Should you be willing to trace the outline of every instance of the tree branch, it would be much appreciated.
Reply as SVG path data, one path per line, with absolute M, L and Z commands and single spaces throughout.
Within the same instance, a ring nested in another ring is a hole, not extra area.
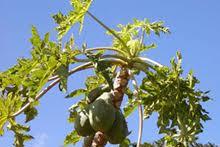
M 110 47 L 96 47 L 94 48 L 89 48 L 84 50 L 87 51 L 91 51 L 104 50 L 116 51 L 117 52 L 125 55 L 127 54 L 123 51 L 116 48 Z
M 163 67 L 163 65 L 155 61 L 145 57 L 139 57 L 135 58 L 138 59 L 144 61 L 153 66 Z
M 129 70 L 129 74 L 131 78 L 132 82 L 133 85 L 135 89 L 134 94 L 134 95 L 137 99 L 139 104 L 138 105 L 139 121 L 139 127 L 138 136 L 137 147 L 140 147 L 141 143 L 142 136 L 143 130 L 143 113 L 142 106 L 139 101 L 140 100 L 139 96 L 138 92 L 139 94 L 139 90 L 138 86 L 137 81 L 134 76 L 132 72 Z
M 87 62 L 87 63 L 80 65 L 76 67 L 69 71 L 69 75 L 74 74 L 72 73 L 76 73 L 74 72 L 80 70 L 78 69 L 83 69 L 81 70 L 86 69 L 91 66 L 92 66 L 92 63 L 91 62 Z M 58 75 L 56 75 L 48 79 L 48 81 L 51 81 L 56 79 L 59 78 Z
M 92 18 L 104 28 L 111 33 L 114 37 L 118 39 L 126 49 L 129 55 L 131 56 L 131 54 L 129 50 L 129 48 L 123 40 L 112 30 L 97 18 L 92 14 L 88 11 L 87 10 L 87 14 Z
M 101 58 L 101 59 L 114 58 L 116 59 L 110 59 L 109 62 L 115 63 L 119 64 L 118 63 L 123 65 L 127 65 L 128 59 L 122 56 L 116 55 L 103 55 Z M 92 61 L 91 63 L 89 59 L 76 59 L 82 62 L 88 62 L 84 64 L 77 67 L 80 68 L 90 66 L 92 66 Z M 57 75 L 54 76 L 48 79 L 48 81 L 51 81 L 56 79 L 59 78 Z M 69 72 L 69 75 L 72 74 L 71 69 Z

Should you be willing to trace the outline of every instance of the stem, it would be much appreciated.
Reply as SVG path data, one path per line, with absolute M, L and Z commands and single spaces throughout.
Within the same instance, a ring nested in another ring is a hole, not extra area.
M 80 65 L 73 69 L 69 71 L 69 75 L 71 75 L 71 74 L 76 72 L 77 71 L 81 69 L 85 69 L 89 67 L 90 66 L 92 66 L 92 63 L 91 62 L 87 62 L 87 63 Z M 51 81 L 59 78 L 59 76 L 57 75 L 54 76 L 48 79 L 48 81 Z
M 153 66 L 163 67 L 163 65 L 155 61 L 145 57 L 138 57 L 135 59 L 144 61 Z
M 115 37 L 120 41 L 127 51 L 129 55 L 130 57 L 131 55 L 131 54 L 129 50 L 129 48 L 123 40 L 112 30 L 97 18 L 92 14 L 88 11 L 87 10 L 87 14 L 92 18 L 104 28 L 108 31 Z
M 139 120 L 139 125 L 138 136 L 137 147 L 140 147 L 142 138 L 143 130 L 143 110 L 141 104 L 138 105 Z
M 137 147 L 140 147 L 141 143 L 142 136 L 143 132 L 143 113 L 142 106 L 139 101 L 140 100 L 139 96 L 138 92 L 139 94 L 139 90 L 138 86 L 137 81 L 134 76 L 132 72 L 130 70 L 129 73 L 132 81 L 132 83 L 135 89 L 134 95 L 135 95 L 137 99 L 139 104 L 138 105 L 139 121 L 139 125 L 138 136 Z
M 145 33 L 143 29 L 142 30 L 142 34 L 140 38 L 140 44 L 142 45 L 144 41 L 144 39 Z
M 98 47 L 96 48 L 89 48 L 84 50 L 87 51 L 91 51 L 102 50 L 106 50 L 115 51 L 125 55 L 127 54 L 123 51 L 119 49 L 110 47 Z
M 117 55 L 103 55 L 101 58 L 101 59 L 114 58 L 116 59 L 110 59 L 109 62 L 110 62 L 123 65 L 127 65 L 128 59 L 125 58 L 125 57 Z M 92 66 L 92 62 L 89 62 L 91 60 L 83 59 L 76 59 L 82 62 L 88 62 L 86 63 L 82 65 L 78 66 L 78 68 L 90 66 Z M 59 78 L 58 75 L 56 75 L 48 79 L 48 81 L 51 81 L 56 79 Z M 72 74 L 70 69 L 69 74 L 69 75 Z
M 127 63 L 130 61 L 126 58 L 125 57 L 114 54 L 112 55 L 103 55 L 100 57 L 101 59 L 112 58 L 119 59 Z M 74 60 L 78 62 L 89 62 L 92 60 L 88 59 L 83 59 L 75 58 L 74 56 Z

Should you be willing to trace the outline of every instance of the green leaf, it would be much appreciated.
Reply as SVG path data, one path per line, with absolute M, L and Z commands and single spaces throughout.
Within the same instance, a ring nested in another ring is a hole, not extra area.
M 12 144 L 16 147 L 24 147 L 24 142 L 28 141 L 34 138 L 30 135 L 23 134 L 17 133 L 16 135 L 15 133 L 15 137 L 14 144 Z
M 133 99 L 129 99 L 128 103 L 124 106 L 123 111 L 124 109 L 124 116 L 127 117 L 130 115 L 131 115 L 132 112 L 136 109 L 138 105 L 137 101 L 136 101 Z
M 65 146 L 69 144 L 76 144 L 79 140 L 80 142 L 81 137 L 81 135 L 80 137 L 74 129 L 72 132 L 67 135 L 64 141 L 64 144 Z
M 1 137 L 4 133 L 4 125 L 6 124 L 7 120 L 7 116 L 0 115 L 0 135 Z M 1 113 L 1 112 L 0 111 L 0 113 Z
M 37 109 L 33 107 L 31 107 L 27 108 L 24 112 L 24 113 L 26 116 L 25 123 L 26 123 L 32 120 L 36 117 L 38 113 Z
M 131 143 L 129 139 L 127 138 L 125 138 L 121 144 L 120 143 L 119 147 L 129 147 Z
M 83 94 L 85 94 L 86 90 L 84 89 L 78 89 L 71 92 L 71 93 L 66 96 L 66 98 L 70 98 L 77 97 Z
M 202 122 L 210 119 L 206 110 L 202 108 L 201 102 L 204 102 L 209 99 L 205 92 L 196 89 L 196 84 L 200 82 L 195 78 L 191 72 L 185 77 L 187 78 L 182 77 L 183 70 L 181 66 L 182 58 L 181 54 L 178 51 L 177 56 L 177 61 L 174 57 L 171 61 L 171 67 L 157 67 L 155 72 L 150 71 L 146 72 L 147 76 L 143 79 L 142 84 L 140 87 L 143 92 L 142 96 L 140 96 L 144 107 L 144 114 L 150 116 L 154 112 L 158 112 L 158 119 L 157 124 L 160 131 L 159 132 L 173 137 L 174 142 L 181 143 L 185 140 L 190 143 L 194 142 L 196 140 L 197 136 L 203 129 Z
M 79 23 L 80 23 L 80 27 L 79 31 L 81 32 L 83 27 L 84 17 L 90 6 L 92 2 L 92 0 L 71 0 L 71 5 L 72 5 L 74 9 L 70 11 L 67 15 L 65 15 L 60 12 L 57 14 L 53 16 L 53 18 L 58 25 L 58 27 L 56 28 L 58 32 L 58 39 L 62 39 L 62 38 L 71 28 L 74 24 Z
M 90 91 L 93 89 L 94 89 L 104 84 L 105 82 L 105 80 L 102 76 L 98 75 L 96 76 L 88 76 L 85 83 L 87 90 Z
M 24 147 L 24 144 L 25 142 L 30 140 L 34 138 L 31 135 L 25 134 L 26 132 L 30 131 L 30 130 L 29 126 L 24 126 L 20 124 L 18 124 L 13 120 L 11 118 L 9 125 L 6 127 L 10 130 L 14 132 L 14 146 L 19 147 Z
M 78 114 L 77 111 L 75 111 L 71 110 L 68 118 L 68 122 L 70 123 L 74 123 L 77 115 Z
M 60 79 L 59 89 L 63 92 L 65 93 L 67 90 L 67 81 L 69 74 L 68 69 L 69 71 L 69 67 L 65 65 L 61 64 L 63 65 L 60 65 L 60 66 L 55 73 L 57 74 L 55 75 L 58 75 L 61 80 Z
M 150 21 L 146 19 L 142 21 L 135 19 L 134 20 L 132 24 L 129 23 L 125 25 L 119 24 L 121 25 L 118 25 L 119 30 L 113 30 L 113 32 L 118 35 L 125 44 L 126 44 L 129 49 L 128 51 L 124 46 L 121 41 L 116 38 L 113 39 L 113 47 L 117 48 L 117 49 L 122 51 L 126 53 L 127 54 L 123 54 L 123 56 L 131 55 L 133 57 L 139 56 L 139 54 L 143 51 L 149 50 L 151 48 L 155 48 L 156 46 L 154 43 L 150 45 L 145 45 L 144 42 L 144 33 L 148 35 L 150 35 L 152 31 L 153 32 L 157 35 L 159 36 L 161 32 L 164 33 L 170 33 L 168 28 L 163 25 L 163 22 L 159 21 L 160 22 L 152 22 L 154 23 L 148 22 Z M 114 35 L 112 33 L 108 32 L 106 33 L 114 37 Z
M 32 26 L 32 38 L 30 38 L 30 40 L 34 47 L 35 46 L 40 46 L 41 44 L 41 39 L 38 32 L 36 27 L 34 26 Z

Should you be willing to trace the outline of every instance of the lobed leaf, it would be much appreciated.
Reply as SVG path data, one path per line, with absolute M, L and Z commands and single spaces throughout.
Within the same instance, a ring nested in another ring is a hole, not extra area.
M 80 137 L 74 129 L 73 131 L 69 133 L 66 137 L 64 141 L 64 145 L 67 146 L 65 145 L 74 144 L 72 145 L 76 144 L 79 140 L 80 142 L 81 136 Z
M 92 2 L 92 0 L 70 0 L 72 7 L 73 5 L 73 10 L 72 10 L 66 15 L 65 15 L 60 12 L 57 14 L 53 16 L 53 18 L 58 25 L 58 27 L 56 28 L 58 32 L 58 39 L 62 39 L 62 38 L 71 28 L 74 24 L 79 23 L 80 23 L 80 27 L 79 31 L 81 32 L 83 27 L 84 17 L 90 6 Z

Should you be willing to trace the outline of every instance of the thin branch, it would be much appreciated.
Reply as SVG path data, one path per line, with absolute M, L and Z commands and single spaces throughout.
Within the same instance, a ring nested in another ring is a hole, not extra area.
M 126 62 L 130 62 L 129 61 L 128 59 L 124 57 L 119 55 L 114 54 L 112 55 L 102 55 L 100 58 L 100 59 L 113 58 L 122 60 Z M 92 60 L 88 59 L 81 59 L 74 57 L 74 60 L 78 62 L 89 62 Z
M 97 18 L 92 14 L 88 11 L 87 10 L 87 14 L 92 18 L 104 28 L 108 31 L 121 42 L 126 49 L 130 56 L 131 56 L 131 54 L 129 50 L 129 48 L 123 40 L 112 30 Z
M 143 111 L 142 106 L 140 103 L 138 106 L 139 120 L 139 125 L 138 136 L 137 147 L 140 147 L 142 138 L 143 130 Z
M 134 60 L 138 60 L 136 61 L 141 60 L 147 62 L 148 64 L 154 66 L 163 67 L 163 65 L 155 61 L 145 57 L 138 57 Z
M 140 60 L 145 62 L 149 65 L 151 65 L 154 70 L 153 66 L 156 66 L 163 67 L 163 65 L 151 59 L 144 57 L 137 57 L 133 60 L 137 61 Z M 96 47 L 94 48 L 90 48 L 86 49 L 86 51 L 90 51 L 103 50 L 110 50 L 122 53 L 122 54 L 126 54 L 124 52 L 116 48 L 108 47 Z M 118 58 L 125 60 L 123 61 L 128 61 L 128 59 L 124 57 L 116 55 L 112 55 L 114 56 L 117 57 L 115 56 L 120 57 Z M 141 41 L 143 45 L 144 34 L 144 32 L 141 37 Z M 107 54 L 106 57 L 108 56 Z
M 139 121 L 139 125 L 138 136 L 137 147 L 140 147 L 141 143 L 142 136 L 143 132 L 143 111 L 142 106 L 139 102 L 140 98 L 139 97 L 139 90 L 138 86 L 137 81 L 134 76 L 132 72 L 130 70 L 129 72 L 130 76 L 132 81 L 132 83 L 135 89 L 134 95 L 135 95 L 138 101 L 138 105 Z
M 145 33 L 142 28 L 142 33 L 140 39 L 140 44 L 143 44 L 145 35 Z
M 73 73 L 71 72 L 75 72 L 73 71 L 80 69 L 85 69 L 93 64 L 91 62 L 87 62 L 87 63 L 80 65 L 73 69 L 69 71 L 69 75 Z M 48 81 L 52 81 L 59 78 L 59 76 L 57 75 L 54 76 L 48 79 Z
M 93 51 L 102 50 L 106 50 L 115 51 L 125 55 L 127 54 L 123 51 L 119 49 L 111 47 L 96 47 L 94 48 L 89 48 L 84 50 L 87 51 Z
M 122 56 L 116 55 L 104 55 L 100 58 L 103 59 L 111 58 L 115 58 L 116 59 L 111 59 L 113 63 L 114 62 L 117 62 L 122 64 L 123 65 L 127 65 L 128 59 Z M 92 64 L 89 59 L 76 59 L 82 62 L 88 62 L 79 66 L 78 67 L 78 68 L 82 68 L 82 67 L 86 68 L 87 66 L 91 66 Z M 55 76 L 54 76 L 48 79 L 50 80 L 47 81 L 51 81 L 56 79 L 59 78 L 56 74 Z M 69 71 L 69 74 L 71 74 L 71 71 Z M 118 59 L 120 60 L 117 60 Z

